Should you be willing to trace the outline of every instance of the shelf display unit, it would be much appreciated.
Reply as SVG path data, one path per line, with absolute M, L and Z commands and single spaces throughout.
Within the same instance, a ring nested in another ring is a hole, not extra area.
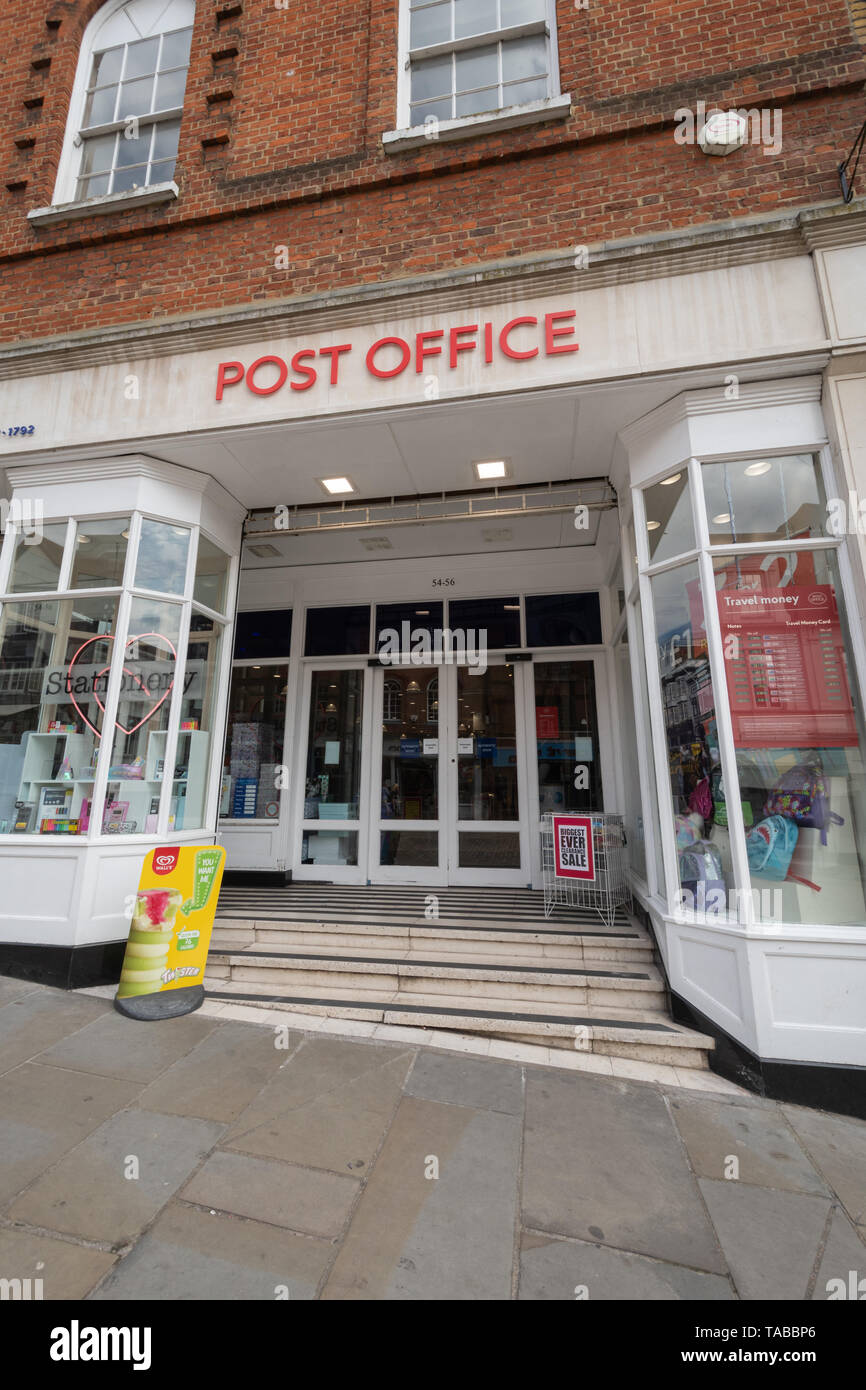
M 13 810 L 15 829 L 22 832 L 45 833 L 50 824 L 53 833 L 79 834 L 86 828 L 86 810 L 82 827 L 82 808 L 91 800 L 95 772 L 93 767 L 95 738 L 92 734 L 49 731 L 43 733 L 31 732 L 27 737 L 16 804 Z

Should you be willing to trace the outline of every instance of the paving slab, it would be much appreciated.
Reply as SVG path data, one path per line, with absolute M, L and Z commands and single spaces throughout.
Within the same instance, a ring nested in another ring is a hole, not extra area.
M 41 1298 L 46 1301 L 83 1299 L 110 1270 L 117 1257 L 113 1254 L 61 1240 L 45 1233 L 0 1228 L 0 1269 L 4 1278 L 42 1280 Z
M 703 1097 L 671 1098 L 670 1107 L 695 1172 L 700 1176 L 712 1179 L 726 1180 L 731 1157 L 738 1162 L 738 1182 L 829 1196 L 827 1187 L 807 1157 L 778 1109 L 749 1103 L 720 1105 Z
M 274 1035 L 270 1030 L 234 1022 L 222 1023 L 183 1057 L 176 1061 L 142 1092 L 139 1102 L 144 1109 L 232 1123 L 261 1089 L 271 1075 L 283 1065 L 302 1038 L 301 1033 L 288 1034 L 286 1048 L 276 1048 Z
M 587 1299 L 591 1302 L 611 1300 L 647 1301 L 729 1301 L 735 1299 L 730 1283 L 724 1276 L 707 1273 L 595 1244 L 572 1241 L 526 1232 L 522 1236 L 518 1300 L 538 1301 Z
M 13 1067 L 42 1053 L 50 1046 L 104 1015 L 108 1006 L 101 1000 L 70 994 L 62 990 L 42 989 L 27 993 L 0 1006 L 0 1073 L 7 1071 Z
M 781 1107 L 809 1155 L 830 1186 L 834 1189 L 852 1220 L 860 1229 L 861 1234 L 866 1235 L 866 1121 L 787 1105 Z
M 457 1055 L 452 1056 L 423 1051 L 419 1052 L 403 1093 L 424 1099 L 517 1115 L 523 1110 L 523 1085 L 521 1068 L 502 1063 Z
M 136 1109 L 125 1111 L 107 1121 L 62 1159 L 9 1207 L 9 1215 L 13 1220 L 120 1246 L 139 1234 L 214 1146 L 224 1129 L 221 1125 L 197 1119 L 156 1114 Z M 138 1159 L 140 1177 L 126 1178 L 131 1155 Z
M 735 1181 L 699 1179 L 701 1187 L 740 1299 L 805 1300 L 831 1203 L 823 1197 L 746 1185 Z
M 510 1299 L 520 1146 L 520 1122 L 515 1116 L 408 1097 L 402 1100 L 321 1297 L 329 1300 L 478 1301 Z M 438 1178 L 428 1176 L 433 1156 L 438 1160 Z
M 126 1018 L 113 1009 L 100 1006 L 101 1017 L 67 1038 L 46 1049 L 40 1058 L 42 1062 L 75 1070 L 148 1083 L 194 1048 L 217 1026 L 216 1020 L 194 1014 L 172 1019 L 144 1022 Z
M 727 1272 L 663 1096 L 647 1086 L 582 1073 L 527 1072 L 526 1111 L 523 1170 L 523 1224 L 532 1229 L 592 1241 L 717 1273 Z
M 407 1050 L 366 1043 L 316 1037 L 306 1040 L 242 1114 L 227 1135 L 223 1146 L 264 1157 L 277 1157 L 296 1164 L 360 1176 L 368 1170 L 396 1108 L 414 1054 Z
M 4 976 L 0 978 L 0 1006 L 34 992 L 42 987 L 38 984 L 30 981 L 26 981 Z
M 189 1301 L 219 1300 L 224 1301 L 274 1300 L 287 1294 L 290 1301 L 312 1300 L 333 1251 L 332 1243 L 292 1234 L 276 1227 L 219 1214 L 211 1215 L 173 1201 L 92 1296 L 92 1301 L 128 1300 Z
M 351 1177 L 237 1153 L 216 1152 L 181 1190 L 180 1196 L 186 1201 L 266 1222 L 301 1233 L 334 1239 L 340 1234 L 361 1184 Z
M 0 1203 L 6 1203 L 107 1119 L 135 1099 L 140 1087 L 134 1083 L 68 1072 L 34 1063 L 24 1063 L 0 1078 Z
M 830 1228 L 811 1298 L 816 1301 L 833 1300 L 848 1300 L 854 1297 L 859 1301 L 866 1295 L 866 1246 L 854 1227 L 840 1207 L 836 1206 L 832 1211 Z

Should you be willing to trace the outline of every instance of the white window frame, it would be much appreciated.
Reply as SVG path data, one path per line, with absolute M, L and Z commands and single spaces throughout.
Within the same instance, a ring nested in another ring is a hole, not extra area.
M 64 138 L 51 205 L 49 209 L 37 209 L 29 215 L 31 220 L 38 222 L 56 220 L 49 215 L 57 208 L 108 211 L 117 203 L 163 201 L 177 196 L 177 187 L 174 180 L 86 200 L 77 200 L 76 193 L 83 152 L 83 143 L 80 139 L 94 52 L 98 49 L 101 32 L 128 0 L 109 0 L 96 13 L 87 26 L 81 43 Z M 195 22 L 195 0 L 179 0 L 181 8 L 188 8 L 189 18 L 181 22 L 174 15 L 163 25 L 161 17 L 152 33 L 142 34 L 143 38 L 192 26 Z M 182 117 L 183 107 L 146 117 L 147 124 Z M 121 127 L 126 123 L 121 120 L 104 127 L 105 132 Z M 101 131 L 103 127 L 92 127 L 93 132 Z
M 430 143 L 430 133 L 426 125 L 411 126 L 411 62 L 490 45 L 508 39 L 543 34 L 547 37 L 549 59 L 548 72 L 548 97 L 530 102 L 437 122 L 436 140 L 453 140 L 500 129 L 569 116 L 571 107 L 571 95 L 561 93 L 555 0 L 546 0 L 542 18 L 506 28 L 413 50 L 409 44 L 411 17 L 410 0 L 400 0 L 398 59 L 397 129 L 385 133 L 382 138 L 386 153 Z

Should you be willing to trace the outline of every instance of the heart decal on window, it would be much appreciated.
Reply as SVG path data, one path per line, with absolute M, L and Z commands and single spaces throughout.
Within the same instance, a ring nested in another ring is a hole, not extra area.
M 89 720 L 79 704 L 71 687 L 73 670 L 84 650 L 98 642 L 115 642 L 114 634 L 100 634 L 89 639 L 77 650 L 69 664 L 67 672 L 69 697 L 81 719 L 98 739 L 103 735 Z M 150 720 L 172 692 L 174 685 L 173 675 L 167 689 L 152 705 L 142 719 L 128 729 L 117 718 L 114 723 L 120 731 L 128 736 L 134 733 Z M 161 634 L 150 632 L 128 638 L 124 650 L 124 654 L 137 643 L 150 638 L 167 646 L 176 664 L 177 652 L 170 640 Z M 107 665 L 93 677 L 93 698 L 104 714 L 105 708 L 97 690 L 97 682 L 111 669 Z M 138 684 L 144 697 L 151 698 L 150 692 L 137 673 L 124 664 L 123 673 Z

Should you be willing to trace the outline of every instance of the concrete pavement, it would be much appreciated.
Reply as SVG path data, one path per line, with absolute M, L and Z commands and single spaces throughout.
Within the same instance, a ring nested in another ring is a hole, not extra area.
M 0 1279 L 41 1279 L 44 1299 L 336 1299 L 340 1300 L 827 1299 L 829 1280 L 866 1277 L 866 1123 L 750 1097 L 465 1054 L 365 1037 L 344 1037 L 205 1014 L 151 1024 L 126 1021 L 106 999 L 0 980 Z

